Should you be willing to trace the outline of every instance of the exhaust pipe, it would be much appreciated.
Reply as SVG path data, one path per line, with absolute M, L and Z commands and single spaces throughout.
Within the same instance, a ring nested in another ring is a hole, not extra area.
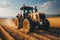
M 37 12 L 37 6 L 35 6 L 35 12 Z

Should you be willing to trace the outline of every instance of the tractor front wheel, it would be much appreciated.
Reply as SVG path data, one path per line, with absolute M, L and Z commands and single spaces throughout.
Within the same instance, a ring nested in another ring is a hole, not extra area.
M 24 19 L 23 23 L 23 27 L 19 30 L 24 33 L 28 33 L 30 29 L 30 24 L 28 19 Z

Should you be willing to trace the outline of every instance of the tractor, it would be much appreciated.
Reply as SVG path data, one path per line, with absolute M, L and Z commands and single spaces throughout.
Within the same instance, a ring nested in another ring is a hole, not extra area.
M 36 5 L 33 9 L 33 7 L 22 5 L 24 6 L 19 9 L 23 12 L 21 13 L 16 16 L 18 19 L 18 29 L 20 29 L 20 31 L 28 33 L 30 30 L 30 32 L 34 32 L 34 30 L 44 30 L 48 31 L 50 27 L 49 21 L 47 19 L 44 13 L 40 13 L 37 11 L 37 7 Z

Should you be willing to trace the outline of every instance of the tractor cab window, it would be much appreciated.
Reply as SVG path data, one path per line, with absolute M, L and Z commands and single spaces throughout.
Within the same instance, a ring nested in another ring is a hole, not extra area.
M 25 10 L 25 14 L 29 11 Z
M 27 14 L 33 12 L 33 10 L 22 10 L 22 15 L 25 14 Z
M 33 12 L 33 7 L 25 6 L 20 8 L 22 10 L 24 10 L 22 11 L 26 14 L 27 13 Z
M 23 14 L 24 18 L 30 17 L 27 15 L 32 12 L 33 12 L 33 7 L 25 6 L 24 6 L 19 9 L 23 11 Z
M 32 10 L 25 10 L 25 14 L 28 13 L 30 13 L 34 11 Z
M 29 13 L 33 12 L 33 10 L 29 10 Z

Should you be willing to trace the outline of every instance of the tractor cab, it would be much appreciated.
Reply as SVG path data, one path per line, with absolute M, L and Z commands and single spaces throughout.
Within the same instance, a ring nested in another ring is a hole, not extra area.
M 28 13 L 33 12 L 33 7 L 25 6 L 20 8 L 23 12 L 23 16 L 24 18 L 28 17 Z
M 24 18 L 30 17 L 27 15 L 32 12 L 33 12 L 34 8 L 36 13 L 37 10 L 35 6 L 35 8 L 28 6 L 24 6 L 19 9 L 22 10 L 23 14 L 22 14 Z

